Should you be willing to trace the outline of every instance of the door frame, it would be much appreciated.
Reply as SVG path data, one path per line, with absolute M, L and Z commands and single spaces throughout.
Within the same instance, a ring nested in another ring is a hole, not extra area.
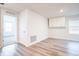
M 1 11 L 1 17 L 0 15 L 1 21 L 0 19 L 1 22 L 0 27 L 1 25 L 0 31 L 1 31 L 0 35 L 1 33 L 1 39 L 0 37 L 1 41 L 1 45 L 0 48 L 4 47 L 3 34 L 3 16 L 6 14 L 5 11 L 10 11 L 14 13 L 16 11 L 12 11 L 7 9 L 2 9 L 2 7 L 0 13 Z M 18 13 L 15 13 L 16 18 L 17 16 L 17 21 L 16 19 L 17 23 L 16 26 L 17 24 L 16 28 L 17 27 L 16 29 L 17 33 L 16 31 L 17 34 L 16 39 L 18 43 L 19 37 L 19 25 L 18 18 L 19 20 L 18 15 Z

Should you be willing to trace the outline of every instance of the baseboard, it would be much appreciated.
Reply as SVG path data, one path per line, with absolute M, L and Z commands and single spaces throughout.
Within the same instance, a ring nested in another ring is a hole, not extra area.
M 35 44 L 47 39 L 49 38 L 46 38 L 38 41 L 36 41 L 34 42 L 29 44 L 27 47 L 28 47 Z
M 73 41 L 78 42 L 79 42 L 79 40 L 74 40 L 76 39 L 72 40 L 62 38 L 50 37 L 47 39 L 53 39 L 60 40 L 71 41 L 75 42 Z
M 49 38 L 44 38 L 46 39 L 43 39 L 39 41 L 38 40 L 32 43 L 29 43 L 28 45 L 22 44 L 24 43 L 18 42 L 18 43 L 26 47 L 28 47 L 40 42 Z

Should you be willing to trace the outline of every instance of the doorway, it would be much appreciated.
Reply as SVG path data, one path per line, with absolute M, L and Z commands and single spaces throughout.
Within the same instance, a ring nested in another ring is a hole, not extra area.
M 17 17 L 14 15 L 9 14 L 5 14 L 4 16 L 3 14 L 3 46 L 7 46 L 13 44 L 15 44 L 17 41 Z

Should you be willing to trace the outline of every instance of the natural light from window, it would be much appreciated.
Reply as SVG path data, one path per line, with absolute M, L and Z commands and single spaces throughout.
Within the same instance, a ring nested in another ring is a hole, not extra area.
M 69 34 L 79 34 L 79 20 L 69 20 Z

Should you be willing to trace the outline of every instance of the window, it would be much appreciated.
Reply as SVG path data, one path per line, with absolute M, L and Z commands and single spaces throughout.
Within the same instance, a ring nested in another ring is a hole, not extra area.
M 12 32 L 13 31 L 12 24 L 12 23 L 7 22 L 4 24 L 6 29 L 5 28 L 5 32 Z
M 12 35 L 16 34 L 16 16 L 10 15 L 6 15 L 8 14 L 4 15 L 3 23 L 4 35 L 5 36 Z
M 60 17 L 50 18 L 49 21 L 49 27 L 65 27 L 65 17 L 63 16 L 64 17 Z
M 73 19 L 74 20 L 69 20 L 69 33 L 72 34 L 79 34 L 79 20 Z

